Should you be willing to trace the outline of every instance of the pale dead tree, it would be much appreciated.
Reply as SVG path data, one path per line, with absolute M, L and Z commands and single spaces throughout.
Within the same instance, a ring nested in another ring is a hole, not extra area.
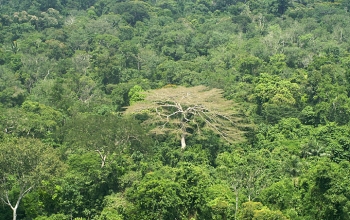
M 238 129 L 241 125 L 242 118 L 238 116 L 237 106 L 233 101 L 227 100 L 222 95 L 223 91 L 219 89 L 210 89 L 204 86 L 188 87 L 174 86 L 170 86 L 159 89 L 149 91 L 144 93 L 145 99 L 128 107 L 125 114 L 146 113 L 152 116 L 144 122 L 156 125 L 152 131 L 156 134 L 175 134 L 181 141 L 181 148 L 183 151 L 186 147 L 186 137 L 194 133 L 200 134 L 203 130 L 208 129 L 219 135 L 228 142 L 236 142 L 242 140 L 242 131 Z

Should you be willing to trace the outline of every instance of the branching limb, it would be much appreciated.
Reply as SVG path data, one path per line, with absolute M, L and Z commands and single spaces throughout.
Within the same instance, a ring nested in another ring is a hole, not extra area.
M 101 168 L 103 168 L 104 167 L 107 155 L 105 154 L 101 154 L 103 153 L 99 150 L 95 150 L 97 153 L 98 151 L 99 156 L 100 155 L 102 163 L 101 161 Z
M 161 129 L 164 132 L 181 134 L 181 141 L 182 149 L 185 145 L 185 138 L 189 133 L 190 131 L 200 133 L 204 126 L 208 127 L 209 129 L 218 134 L 225 140 L 229 142 L 233 142 L 240 139 L 241 131 L 236 126 L 240 118 L 234 115 L 237 111 L 233 108 L 236 104 L 231 101 L 223 98 L 223 91 L 219 89 L 210 89 L 204 86 L 186 87 L 177 86 L 175 87 L 167 87 L 155 90 L 151 90 L 145 94 L 145 100 L 128 107 L 126 114 L 131 113 L 140 112 L 140 106 L 143 110 L 147 109 L 149 114 L 155 116 L 148 119 L 145 121 L 157 126 L 152 130 L 157 132 Z

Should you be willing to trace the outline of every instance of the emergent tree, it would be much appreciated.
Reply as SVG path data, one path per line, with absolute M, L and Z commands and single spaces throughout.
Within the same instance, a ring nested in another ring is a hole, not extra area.
M 239 128 L 242 124 L 242 118 L 238 116 L 237 107 L 233 101 L 227 100 L 222 95 L 223 91 L 219 89 L 210 89 L 204 86 L 189 87 L 175 86 L 169 86 L 155 90 L 151 90 L 145 93 L 144 100 L 136 103 L 128 107 L 125 114 L 138 113 L 145 113 L 150 116 L 144 122 L 156 125 L 152 131 L 159 135 L 164 133 L 175 134 L 181 139 L 181 148 L 183 151 L 186 147 L 186 136 L 195 133 L 199 133 L 205 129 L 208 129 L 219 135 L 229 142 L 235 142 L 242 139 L 242 132 Z

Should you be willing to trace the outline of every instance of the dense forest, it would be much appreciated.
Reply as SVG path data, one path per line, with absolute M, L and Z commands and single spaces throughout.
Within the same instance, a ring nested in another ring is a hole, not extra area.
M 350 218 L 350 1 L 345 0 L 78 0 L 0 0 L 0 219 L 71 220 L 149 220 L 153 219 L 224 220 L 311 220 L 318 219 L 341 220 Z

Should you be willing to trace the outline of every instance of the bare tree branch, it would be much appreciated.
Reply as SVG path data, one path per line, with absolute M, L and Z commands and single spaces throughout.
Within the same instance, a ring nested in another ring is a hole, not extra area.
M 192 134 L 188 131 L 200 133 L 203 129 L 207 128 L 222 137 L 230 143 L 242 140 L 242 131 L 237 127 L 242 118 L 238 116 L 237 106 L 232 101 L 224 99 L 222 96 L 223 91 L 218 89 L 209 89 L 204 86 L 188 87 L 170 87 L 146 92 L 144 101 L 138 102 L 128 107 L 125 114 L 146 113 L 154 116 L 144 122 L 156 125 L 152 131 L 156 133 L 163 132 L 180 134 L 182 149 L 185 145 L 185 136 Z

